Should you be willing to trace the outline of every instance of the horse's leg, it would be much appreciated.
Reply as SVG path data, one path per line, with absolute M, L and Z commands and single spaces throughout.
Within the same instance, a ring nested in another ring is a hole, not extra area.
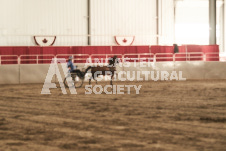
M 113 76 L 112 74 L 110 84 L 113 85 L 112 78 L 113 80 Z
M 94 77 L 94 72 L 89 80 L 89 85 L 91 82 L 91 78 L 93 78 L 96 82 L 97 85 L 97 79 L 96 78 L 98 77 Z M 97 74 L 97 76 L 98 76 L 98 75 Z
M 94 74 L 92 72 L 92 75 L 89 79 L 89 86 L 91 83 L 91 79 L 93 78 L 94 80 Z
M 97 79 L 100 74 L 96 74 L 96 76 L 95 78 L 93 74 L 94 79 L 96 82 L 97 85 Z
M 89 84 L 90 86 L 91 82 L 92 77 L 90 77 L 89 80 Z
M 113 70 L 111 77 L 111 79 L 110 84 L 113 85 L 113 84 L 112 80 L 114 76 L 114 72 Z
M 96 81 L 96 85 L 97 83 L 97 79 L 95 79 L 99 76 L 97 75 L 94 80 Z

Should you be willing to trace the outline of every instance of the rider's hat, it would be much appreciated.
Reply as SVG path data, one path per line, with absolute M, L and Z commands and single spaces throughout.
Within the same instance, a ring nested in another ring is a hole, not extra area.
M 68 59 L 70 59 L 70 60 L 74 58 L 71 56 L 70 55 Z

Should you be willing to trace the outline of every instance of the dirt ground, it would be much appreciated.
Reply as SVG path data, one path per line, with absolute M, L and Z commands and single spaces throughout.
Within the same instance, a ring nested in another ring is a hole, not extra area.
M 97 95 L 93 94 L 89 95 L 85 95 L 85 85 L 81 88 L 77 89 L 77 95 L 71 95 L 67 89 L 68 94 L 63 95 L 60 88 L 55 89 L 51 89 L 51 95 L 40 95 L 43 85 L 39 84 L 23 85 L 0 85 L 0 151 L 9 150 L 36 151 L 81 150 L 104 150 L 108 151 L 121 150 L 174 151 L 191 151 L 195 150 L 202 151 L 226 151 L 226 80 L 206 80 L 204 81 L 162 82 L 115 82 L 114 84 L 120 85 L 124 84 L 133 85 L 142 85 L 140 94 L 136 94 L 135 89 L 131 89 L 131 94 L 127 94 L 127 90 L 123 90 L 126 94 L 116 95 L 108 95 L 104 93 Z M 103 86 L 109 83 L 99 83 Z

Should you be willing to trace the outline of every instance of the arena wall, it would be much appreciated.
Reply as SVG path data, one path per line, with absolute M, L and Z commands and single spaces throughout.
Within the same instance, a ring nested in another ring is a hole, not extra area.
M 205 66 L 204 62 L 200 61 L 194 61 L 190 62 L 175 62 L 174 66 L 174 70 L 178 72 L 182 70 L 183 76 L 184 77 L 188 79 L 204 79 L 204 74 Z
M 3 65 L 5 66 L 0 66 L 0 84 L 19 84 L 20 73 L 19 70 L 19 65 Z
M 226 79 L 226 62 L 204 62 L 204 79 Z
M 153 62 L 147 63 L 142 63 L 142 66 L 146 64 L 146 67 L 140 67 L 141 63 L 136 63 L 136 67 L 132 62 L 129 67 L 117 66 L 117 74 L 121 71 L 131 71 L 130 76 L 132 78 L 132 71 L 154 71 L 155 78 L 157 71 L 167 71 L 170 73 L 175 70 L 179 75 L 179 71 L 182 71 L 182 77 L 188 79 L 186 80 L 193 79 L 226 79 L 226 69 L 225 71 L 226 62 L 205 62 L 199 61 L 187 62 L 159 62 L 155 63 Z M 50 66 L 49 64 L 26 64 L 28 65 L 22 64 L 24 65 L 0 65 L 0 84 L 15 84 L 36 83 L 44 83 Z M 66 77 L 63 71 L 62 66 L 58 63 L 58 68 L 60 72 L 62 80 Z M 84 63 L 77 64 L 79 69 L 86 68 Z M 51 82 L 58 82 L 56 75 L 54 75 Z M 90 75 L 91 74 L 87 74 L 86 81 L 87 81 Z M 140 78 L 146 78 L 143 74 Z M 148 79 L 150 80 L 151 76 L 149 75 Z M 126 74 L 121 77 L 126 77 Z M 134 77 L 137 78 L 137 75 Z M 66 68 L 66 63 L 65 66 Z
M 49 69 L 50 65 L 46 64 L 37 64 L 39 65 L 34 64 L 30 65 L 31 64 L 27 65 L 19 65 L 20 71 L 20 79 L 19 77 L 20 81 L 18 82 L 23 83 L 44 83 Z M 55 74 L 52 79 L 52 82 L 55 82 Z

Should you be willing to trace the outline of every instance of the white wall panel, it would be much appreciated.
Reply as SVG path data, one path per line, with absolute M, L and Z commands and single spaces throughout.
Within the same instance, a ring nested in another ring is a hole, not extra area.
M 56 35 L 57 39 L 55 43 L 56 46 L 65 45 L 63 46 L 72 45 L 87 45 L 88 41 L 87 32 L 88 34 L 88 18 L 87 16 L 88 0 L 0 0 L 0 45 L 18 46 L 23 45 L 31 46 L 35 45 L 32 36 L 37 35 Z M 114 38 L 115 35 L 127 35 L 136 36 L 134 43 L 134 45 L 153 45 L 157 44 L 157 25 L 156 0 L 90 0 L 91 8 L 91 20 L 90 24 L 91 40 L 91 45 L 116 45 Z M 174 34 L 173 5 L 173 0 L 158 0 L 161 4 L 161 15 L 159 19 L 160 23 L 159 28 L 159 44 L 172 44 Z
M 58 45 L 87 45 L 87 37 L 84 35 L 87 35 L 87 0 L 0 0 L 0 8 L 1 12 L 0 17 L 1 20 L 0 25 L 0 45 L 34 45 L 31 37 L 35 35 L 55 35 L 58 37 L 55 44 Z M 17 39 L 21 39 L 18 42 Z
M 91 45 L 116 45 L 114 38 L 115 35 L 131 35 L 136 36 L 134 43 L 134 45 L 147 45 L 156 44 L 156 0 L 91 0 Z
M 209 43 L 209 1 L 207 0 L 191 0 L 181 1 L 177 0 L 175 3 L 176 7 L 175 20 L 175 42 L 179 44 L 195 44 L 208 45 Z
M 174 0 L 158 0 L 159 2 L 159 35 L 159 44 L 162 45 L 172 45 L 174 42 L 174 9 Z

